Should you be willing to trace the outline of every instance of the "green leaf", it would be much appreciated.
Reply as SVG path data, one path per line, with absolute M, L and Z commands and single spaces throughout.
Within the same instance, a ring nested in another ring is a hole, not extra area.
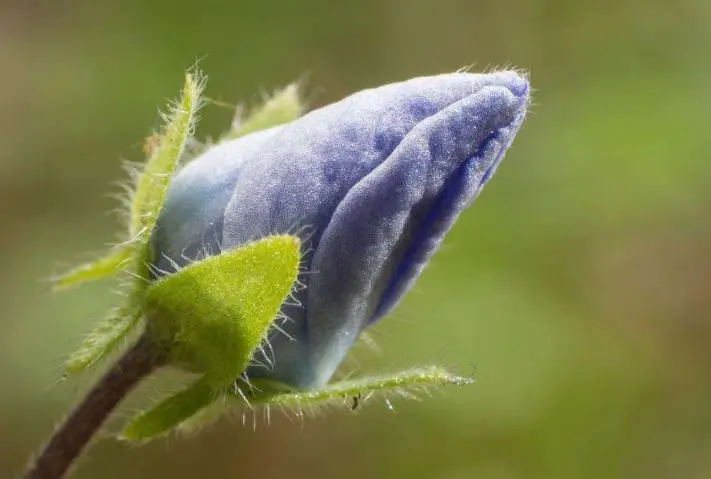
M 330 383 L 320 390 L 298 391 L 291 390 L 284 385 L 272 381 L 257 379 L 251 379 L 249 384 L 240 381 L 239 387 L 252 404 L 266 404 L 294 408 L 298 410 L 312 406 L 337 403 L 358 398 L 358 403 L 375 393 L 392 394 L 403 397 L 413 397 L 416 393 L 424 391 L 431 387 L 437 387 L 449 385 L 460 386 L 474 383 L 473 379 L 455 375 L 438 366 L 433 366 L 424 368 L 416 368 L 396 373 Z M 236 398 L 241 398 L 241 394 L 235 394 Z
M 139 325 L 142 315 L 138 309 L 127 307 L 115 308 L 110 315 L 103 320 L 87 335 L 79 348 L 69 358 L 65 363 L 65 373 L 70 374 L 81 372 L 102 358 L 110 354 L 123 344 L 128 335 Z
M 282 235 L 268 237 L 233 250 L 195 262 L 175 273 L 165 276 L 148 287 L 145 300 L 148 322 L 148 333 L 167 349 L 168 358 L 172 363 L 196 372 L 204 373 L 213 384 L 223 386 L 230 383 L 244 371 L 254 351 L 265 337 L 269 328 L 296 280 L 300 259 L 300 240 L 295 236 Z
M 53 279 L 55 289 L 62 289 L 78 285 L 82 283 L 97 280 L 114 274 L 122 270 L 129 263 L 133 253 L 132 245 L 126 244 L 109 251 L 106 255 L 91 262 L 80 265 Z
M 130 237 L 136 237 L 140 235 L 147 236 L 153 227 L 164 202 L 168 186 L 178 162 L 193 131 L 197 117 L 197 113 L 201 105 L 201 97 L 204 87 L 204 80 L 199 72 L 186 73 L 185 82 L 179 102 L 171 107 L 169 114 L 165 115 L 165 124 L 161 133 L 155 140 L 155 144 L 151 149 L 151 154 L 138 177 L 130 208 L 131 217 L 130 226 Z
M 205 379 L 201 378 L 187 388 L 161 402 L 153 408 L 139 414 L 131 420 L 119 435 L 119 439 L 129 441 L 143 441 L 166 434 L 183 422 L 187 420 L 212 403 L 220 395 L 213 390 Z
M 232 129 L 225 135 L 224 139 L 233 139 L 258 131 L 290 122 L 296 119 L 303 114 L 305 107 L 300 98 L 300 89 L 298 84 L 294 83 L 277 92 L 269 98 L 260 106 L 250 111 L 246 118 L 242 120 L 239 115 L 235 118 Z

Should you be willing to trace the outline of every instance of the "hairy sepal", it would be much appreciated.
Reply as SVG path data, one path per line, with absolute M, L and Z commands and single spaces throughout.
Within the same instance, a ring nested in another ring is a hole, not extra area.
M 281 90 L 277 91 L 260 105 L 250 110 L 247 116 L 243 119 L 239 110 L 231 128 L 222 138 L 226 140 L 238 138 L 247 134 L 288 123 L 295 120 L 301 116 L 305 110 L 305 106 L 301 98 L 300 91 L 300 87 L 298 83 L 294 83 L 289 85 Z
M 300 261 L 300 241 L 296 236 L 281 235 L 268 237 L 229 251 L 202 259 L 156 281 L 147 288 L 145 299 L 145 308 L 147 316 L 147 333 L 165 349 L 169 362 L 185 369 L 205 374 L 207 380 L 217 388 L 228 385 L 245 370 L 254 352 L 265 338 L 270 327 L 297 279 Z

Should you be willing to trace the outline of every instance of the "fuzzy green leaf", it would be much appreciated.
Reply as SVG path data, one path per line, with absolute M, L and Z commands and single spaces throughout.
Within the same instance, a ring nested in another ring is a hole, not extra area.
M 116 309 L 96 326 L 85 338 L 81 345 L 69 358 L 65 363 L 65 373 L 70 374 L 81 372 L 102 358 L 116 350 L 139 324 L 142 316 L 139 310 L 126 307 L 116 308 Z
M 153 408 L 139 414 L 132 419 L 119 435 L 119 439 L 129 441 L 142 441 L 161 436 L 169 432 L 181 423 L 187 420 L 214 401 L 219 396 L 210 386 L 203 377 L 187 388 L 161 402 Z
M 140 235 L 147 236 L 153 227 L 164 202 L 168 186 L 178 162 L 193 131 L 199 109 L 201 105 L 201 97 L 204 86 L 204 80 L 199 72 L 187 73 L 181 98 L 177 104 L 173 105 L 170 111 L 165 117 L 165 124 L 161 133 L 155 140 L 155 144 L 148 159 L 138 177 L 130 208 L 131 215 L 130 230 L 131 237 L 136 237 Z
M 106 255 L 91 262 L 80 265 L 57 277 L 53 280 L 55 289 L 62 289 L 78 285 L 82 283 L 97 280 L 115 274 L 123 269 L 130 260 L 133 253 L 133 249 L 130 244 L 126 244 L 109 251 Z
M 472 379 L 455 375 L 438 366 L 433 366 L 424 368 L 416 368 L 396 373 L 336 382 L 326 385 L 323 389 L 304 391 L 294 391 L 283 385 L 275 382 L 257 379 L 252 379 L 249 385 L 242 383 L 238 386 L 252 404 L 265 404 L 281 406 L 288 408 L 300 409 L 327 404 L 340 403 L 345 399 L 369 397 L 373 393 L 392 394 L 403 397 L 411 397 L 415 394 L 430 388 L 449 385 L 460 386 L 474 383 Z M 237 393 L 235 397 L 242 397 Z
M 231 382 L 244 371 L 254 351 L 263 339 L 296 280 L 300 259 L 300 240 L 295 236 L 283 235 L 268 237 L 227 252 L 201 260 L 162 278 L 149 286 L 146 292 L 146 304 L 149 334 L 166 348 L 170 361 L 189 370 L 203 373 L 216 386 L 223 386 Z
M 255 132 L 290 122 L 296 119 L 303 114 L 305 107 L 300 97 L 300 89 L 298 84 L 294 83 L 277 92 L 269 98 L 260 106 L 250 111 L 246 118 L 242 119 L 239 115 L 235 118 L 231 131 L 226 134 L 224 139 L 234 139 Z

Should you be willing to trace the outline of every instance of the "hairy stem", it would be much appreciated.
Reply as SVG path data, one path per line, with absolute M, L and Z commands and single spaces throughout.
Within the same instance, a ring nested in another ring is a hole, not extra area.
M 26 479 L 59 479 L 65 474 L 120 401 L 144 378 L 160 363 L 156 353 L 156 349 L 146 337 L 142 336 L 123 356 L 119 358 L 55 432 L 49 441 L 30 466 L 24 477 Z

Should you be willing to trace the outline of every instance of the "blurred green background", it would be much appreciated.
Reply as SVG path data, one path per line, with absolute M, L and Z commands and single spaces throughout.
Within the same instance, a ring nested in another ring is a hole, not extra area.
M 701 0 L 528 1 L 404 0 L 226 2 L 222 1 L 68 1 L 0 3 L 0 209 L 2 217 L 0 288 L 0 477 L 12 477 L 95 377 L 55 384 L 63 357 L 112 301 L 110 281 L 54 296 L 42 279 L 90 251 L 100 251 L 118 228 L 112 182 L 123 178 L 121 159 L 140 160 L 142 139 L 158 124 L 157 110 L 180 89 L 183 71 L 197 60 L 210 77 L 207 95 L 225 101 L 254 103 L 261 95 L 306 74 L 310 101 L 316 107 L 368 86 L 475 65 L 474 70 L 510 64 L 528 70 L 537 93 L 530 116 L 497 176 L 458 224 L 413 291 L 374 332 L 382 354 L 360 348 L 343 372 L 361 372 L 434 362 L 451 365 L 464 374 L 475 370 L 477 385 L 438 393 L 420 403 L 395 400 L 391 412 L 381 400 L 352 415 L 346 406 L 303 423 L 275 415 L 269 427 L 260 418 L 256 432 L 238 420 L 222 422 L 194 438 L 163 440 L 138 448 L 103 439 L 80 464 L 76 478 L 356 478 L 373 477 L 514 479 L 519 478 L 711 478 L 711 225 L 707 212 L 711 202 L 709 150 L 711 3 Z M 106 430 L 110 433 L 139 404 L 160 397 L 161 386 L 148 384 L 123 407 Z M 217 135 L 229 122 L 230 112 L 215 107 L 205 110 L 201 135 Z

